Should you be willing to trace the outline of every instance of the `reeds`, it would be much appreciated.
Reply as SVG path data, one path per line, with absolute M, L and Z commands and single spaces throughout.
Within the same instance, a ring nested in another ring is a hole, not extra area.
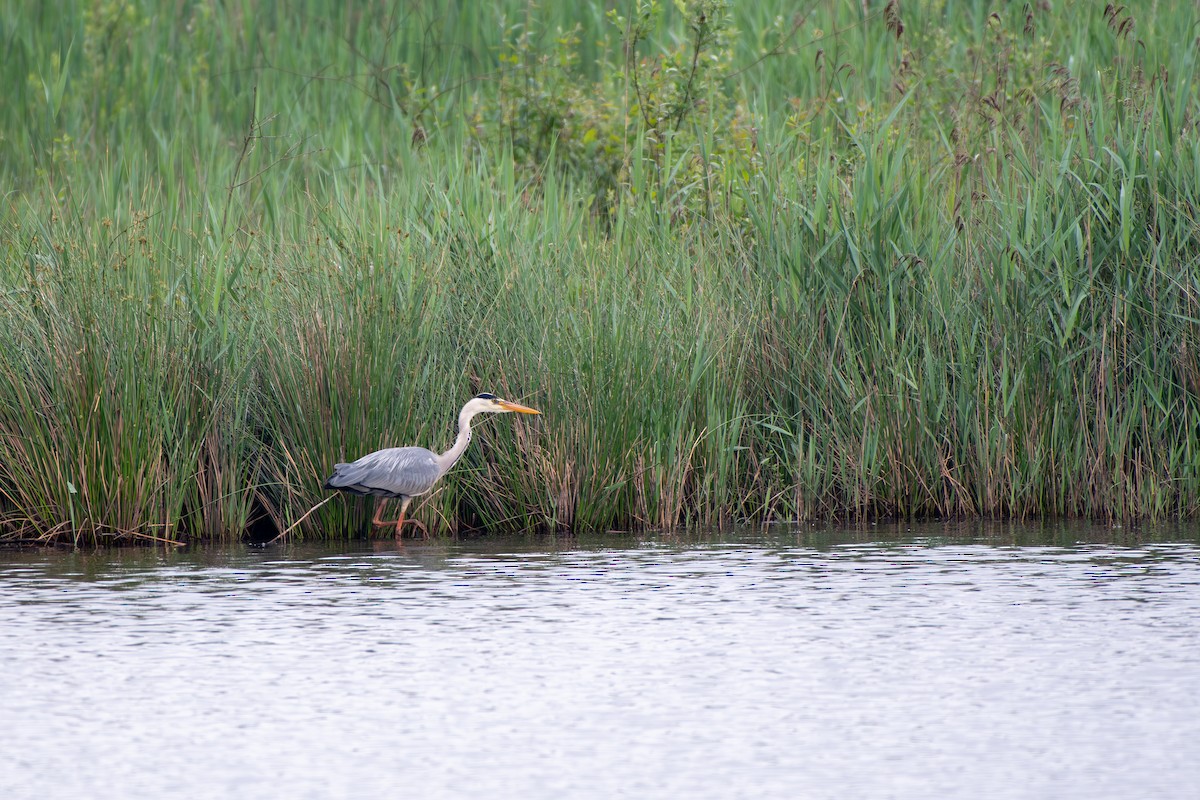
M 8 188 L 0 215 L 0 528 L 4 537 L 77 540 L 217 538 L 280 530 L 318 501 L 331 464 L 389 444 L 449 445 L 458 406 L 483 389 L 539 406 L 543 418 L 487 421 L 458 470 L 413 511 L 435 530 L 584 530 L 826 517 L 1021 516 L 1186 517 L 1200 508 L 1200 139 L 1193 49 L 1194 4 L 1137 2 L 1106 8 L 865 4 L 849 0 L 783 18 L 757 4 L 620 9 L 616 25 L 590 4 L 574 12 L 505 2 L 442 16 L 418 2 L 329 11 L 320 3 L 196 5 L 167 20 L 146 4 L 66 4 L 53 16 L 13 3 L 0 7 L 0 30 L 11 50 L 0 74 L 15 96 L 0 108 L 0 174 Z M 324 505 L 300 530 L 313 537 L 364 532 L 369 509 L 351 500 Z M 630 15 L 651 12 L 634 37 Z

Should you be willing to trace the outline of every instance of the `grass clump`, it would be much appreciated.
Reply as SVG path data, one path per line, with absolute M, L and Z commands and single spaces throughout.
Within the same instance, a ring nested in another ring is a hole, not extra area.
M 763 4 L 691 2 L 577 6 L 370 4 L 332 11 L 324 3 L 244 1 L 221 7 L 187 3 L 168 19 L 151 3 L 65 3 L 55 12 L 0 2 L 0 30 L 11 51 L 0 72 L 14 97 L 0 108 L 0 309 L 0 527 L 5 537 L 98 541 L 270 535 L 316 503 L 330 465 L 392 443 L 448 447 L 458 406 L 485 389 L 539 406 L 543 419 L 486 424 L 454 476 L 413 510 L 434 529 L 601 529 L 829 517 L 1018 516 L 1189 517 L 1200 504 L 1200 167 L 1192 3 L 1135 1 L 1123 6 L 827 2 L 801 14 Z M 352 502 L 325 505 L 302 528 L 309 535 L 344 536 L 364 531 L 370 509 Z

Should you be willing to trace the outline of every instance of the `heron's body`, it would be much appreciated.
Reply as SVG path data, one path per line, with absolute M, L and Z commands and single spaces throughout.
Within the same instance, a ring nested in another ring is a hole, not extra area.
M 462 455 L 471 439 L 470 421 L 475 414 L 512 412 L 538 414 L 537 410 L 506 401 L 485 393 L 467 402 L 459 413 L 459 431 L 454 445 L 444 453 L 439 454 L 425 448 L 412 446 L 380 449 L 352 462 L 335 464 L 334 473 L 324 484 L 324 488 L 379 498 L 373 521 L 375 525 L 393 525 L 391 521 L 382 520 L 382 514 L 387 500 L 397 498 L 401 500 L 400 516 L 394 523 L 397 538 L 406 521 L 405 513 L 412 498 L 428 492 Z M 415 520 L 407 520 L 418 527 L 428 536 L 423 524 Z
M 334 474 L 327 481 L 324 488 L 338 490 L 360 495 L 370 495 L 385 498 L 412 497 L 425 493 L 434 485 L 442 473 L 438 461 L 438 454 L 422 447 L 396 447 L 379 450 L 350 463 L 335 463 Z

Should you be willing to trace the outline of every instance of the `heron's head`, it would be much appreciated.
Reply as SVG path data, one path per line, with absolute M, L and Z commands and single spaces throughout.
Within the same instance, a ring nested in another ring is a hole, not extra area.
M 541 414 L 538 410 L 522 405 L 501 399 L 490 393 L 481 393 L 467 403 L 464 412 L 470 410 L 471 414 L 484 412 L 495 413 L 504 413 Z

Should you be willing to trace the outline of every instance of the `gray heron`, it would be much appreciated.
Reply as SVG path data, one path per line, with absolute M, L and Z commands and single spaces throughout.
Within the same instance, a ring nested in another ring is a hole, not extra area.
M 324 488 L 353 494 L 374 496 L 378 498 L 372 525 L 381 527 L 394 525 L 396 538 L 400 537 L 403 526 L 408 522 L 420 528 L 426 539 L 429 531 L 420 521 L 405 518 L 407 509 L 413 498 L 429 491 L 438 480 L 450 470 L 463 454 L 472 437 L 470 424 L 473 417 L 482 413 L 504 413 L 541 414 L 538 410 L 501 399 L 490 393 L 482 393 L 467 402 L 460 411 L 458 418 L 458 435 L 452 447 L 442 454 L 417 446 L 385 448 L 371 453 L 353 462 L 335 464 L 333 475 L 325 482 Z M 400 498 L 400 512 L 395 522 L 382 519 L 385 506 L 393 498 Z

